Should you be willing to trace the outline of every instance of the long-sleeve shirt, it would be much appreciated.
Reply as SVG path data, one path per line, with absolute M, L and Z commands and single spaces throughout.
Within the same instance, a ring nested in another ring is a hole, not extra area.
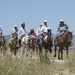
M 69 27 L 65 24 L 61 25 L 63 24 L 59 24 L 59 26 L 57 32 L 58 35 L 61 35 L 69 29 Z
M 29 38 L 36 38 L 36 33 L 35 32 L 33 33 L 29 32 L 28 34 Z
M 13 28 L 11 32 L 12 33 L 18 34 L 18 28 L 16 31 L 15 28 Z
M 47 34 L 47 30 L 51 28 L 47 25 L 43 25 L 41 29 L 42 32 L 46 32 Z
M 38 28 L 37 31 L 37 36 L 40 36 L 43 32 L 42 33 L 41 28 Z
M 20 28 L 18 31 L 18 38 L 20 39 L 25 35 L 28 33 L 27 28 L 23 29 L 24 28 Z

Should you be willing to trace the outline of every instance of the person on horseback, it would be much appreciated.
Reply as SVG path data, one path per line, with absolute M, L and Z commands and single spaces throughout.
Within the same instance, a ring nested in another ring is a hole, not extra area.
M 0 43 L 1 45 L 3 41 L 2 36 L 2 29 L 0 27 Z
M 41 27 L 42 29 L 43 23 L 41 23 L 39 28 L 37 30 L 37 36 L 41 36 L 42 34 Z
M 29 43 L 30 43 L 31 39 L 35 39 L 36 40 L 36 34 L 33 28 L 32 28 L 28 34 L 29 38 Z M 30 44 L 29 45 L 30 48 Z M 37 41 L 35 41 L 35 42 L 36 42 Z
M 44 38 L 48 33 L 49 30 L 51 30 L 49 26 L 47 24 L 47 20 L 44 20 L 43 25 L 41 28 L 42 34 Z M 52 42 L 53 42 L 53 38 L 51 37 Z
M 37 37 L 36 42 L 38 46 L 39 41 L 42 40 L 43 36 L 43 31 L 42 33 L 41 29 L 43 25 L 43 23 L 41 23 L 39 28 L 37 30 Z
M 41 30 L 44 36 L 46 34 L 48 29 L 50 29 L 50 28 L 47 24 L 47 20 L 44 20 L 43 25 L 41 28 Z
M 14 25 L 14 26 L 11 32 L 12 37 L 14 38 L 17 44 L 18 44 L 18 29 L 17 25 Z
M 28 34 L 28 35 L 30 39 L 34 38 L 35 39 L 36 38 L 36 34 L 33 28 L 32 28 Z
M 13 29 L 12 29 L 11 33 L 18 34 L 18 30 L 17 25 L 14 25 Z
M 59 39 L 59 35 L 60 37 L 63 33 L 68 32 L 69 26 L 68 28 L 67 24 L 65 24 L 63 19 L 60 19 L 60 23 L 58 28 L 57 31 L 55 44 L 57 44 L 57 43 Z
M 2 26 L 0 26 L 0 37 L 2 37 L 2 32 L 3 34 L 2 27 Z
M 6 38 L 4 35 L 3 37 L 3 33 L 2 26 L 0 26 L 0 37 L 4 42 L 5 44 Z
M 0 32 L 3 33 L 2 26 L 0 26 Z
M 2 26 L 0 26 L 0 46 L 4 46 L 2 47 L 5 48 L 6 51 L 6 38 L 3 34 Z
M 22 22 L 21 27 L 20 29 L 19 27 L 18 34 L 19 46 L 21 46 L 21 40 L 27 33 L 28 35 L 28 31 L 26 27 L 25 28 L 25 23 L 23 23 Z

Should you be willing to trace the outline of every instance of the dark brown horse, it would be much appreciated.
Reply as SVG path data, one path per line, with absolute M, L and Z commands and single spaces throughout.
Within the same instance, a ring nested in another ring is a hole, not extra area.
M 17 53 L 18 51 L 18 46 L 15 40 L 15 38 L 11 37 L 9 40 L 9 45 L 10 51 L 14 53 L 14 57 Z
M 43 48 L 47 51 L 46 52 L 50 51 L 48 52 L 52 53 L 52 49 L 51 49 L 53 45 L 52 42 L 51 34 L 51 30 L 49 29 L 45 36 L 43 38 L 39 43 L 39 48 L 40 52 L 42 52 L 42 48 Z
M 57 46 L 59 48 L 58 53 L 58 59 L 62 59 L 63 59 L 63 50 L 65 47 L 66 51 L 66 58 L 68 58 L 68 54 L 69 46 L 71 42 L 73 36 L 71 31 L 70 33 L 69 31 L 64 33 L 60 36 L 59 35 L 59 39 L 56 45 L 54 40 L 55 53 L 54 57 L 56 57 Z M 61 53 L 61 58 L 60 57 L 60 51 Z
M 6 46 L 6 41 L 2 35 L 0 33 L 0 51 L 1 55 L 5 55 L 6 49 L 7 49 Z
M 29 50 L 31 57 L 33 56 L 36 49 L 36 37 L 34 35 L 31 39 L 30 37 L 29 44 Z
M 52 53 L 52 49 L 51 49 L 53 45 L 52 43 L 51 30 L 52 29 L 49 29 L 46 35 L 43 40 L 43 45 L 44 49 L 46 49 L 46 52 L 50 51 L 48 52 Z

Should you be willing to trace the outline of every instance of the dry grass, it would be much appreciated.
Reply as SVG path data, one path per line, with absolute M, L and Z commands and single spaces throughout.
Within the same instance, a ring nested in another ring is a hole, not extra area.
M 41 62 L 39 58 L 35 59 L 33 59 L 30 57 L 12 57 L 10 53 L 9 52 L 7 57 L 7 55 L 5 56 L 0 56 L 0 75 L 75 75 L 75 50 L 70 50 L 69 53 L 69 58 L 66 63 L 66 59 L 66 54 L 64 50 L 64 61 L 65 63 L 61 63 L 61 64 L 54 62 L 56 61 L 50 61 L 53 60 L 57 60 L 57 56 L 56 58 L 53 57 L 54 53 L 54 50 L 52 54 L 48 53 L 48 56 L 44 54 L 43 55 L 41 58 L 42 61 Z

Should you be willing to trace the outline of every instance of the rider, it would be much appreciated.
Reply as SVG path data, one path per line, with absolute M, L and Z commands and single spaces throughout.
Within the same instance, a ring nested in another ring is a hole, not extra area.
M 21 40 L 28 32 L 26 26 L 25 28 L 25 23 L 23 23 L 22 22 L 21 27 L 18 31 L 18 34 L 19 46 L 21 46 Z
M 44 20 L 43 25 L 41 28 L 41 30 L 44 36 L 46 34 L 48 29 L 50 29 L 50 28 L 47 24 L 47 20 Z
M 0 26 L 0 39 L 1 37 L 4 42 L 6 41 L 6 37 L 2 35 L 4 34 L 3 33 L 2 26 Z
M 29 38 L 29 43 L 31 39 L 36 39 L 36 34 L 33 28 L 32 28 L 28 34 Z M 36 42 L 36 41 L 35 40 L 35 42 Z M 30 44 L 29 45 L 30 47 Z
M 41 23 L 39 28 L 37 30 L 37 37 L 36 42 L 38 46 L 39 41 L 43 38 L 43 31 L 42 33 L 41 29 L 43 25 L 43 23 Z
M 57 43 L 59 39 L 58 39 L 60 35 L 64 34 L 63 33 L 68 31 L 69 27 L 68 28 L 67 24 L 65 24 L 63 19 L 60 19 L 60 23 L 58 28 L 57 31 L 56 39 L 55 44 L 57 44 Z
M 17 25 L 14 25 L 14 27 L 11 32 L 11 33 L 18 34 L 18 30 Z
M 16 43 L 18 43 L 17 39 L 18 41 L 18 30 L 17 25 L 14 25 L 14 26 L 11 32 L 13 38 L 15 39 Z
M 29 38 L 29 39 L 34 38 L 35 39 L 36 38 L 36 34 L 33 28 L 32 28 L 28 34 Z
M 2 26 L 0 26 L 0 37 L 2 37 L 2 32 L 3 34 L 2 27 Z

